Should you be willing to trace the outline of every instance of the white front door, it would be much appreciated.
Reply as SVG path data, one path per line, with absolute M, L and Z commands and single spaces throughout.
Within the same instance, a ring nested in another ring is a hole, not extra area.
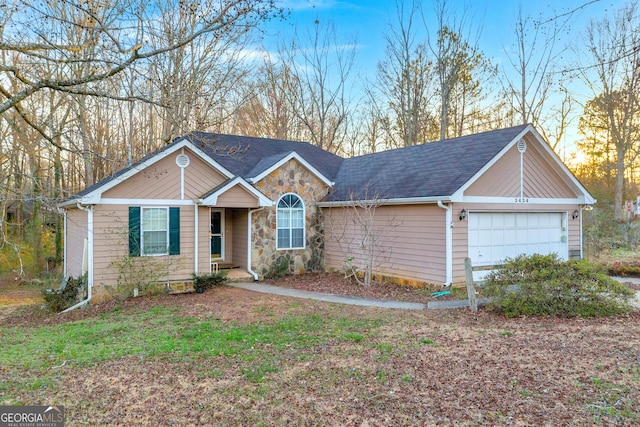
M 470 212 L 468 216 L 468 255 L 472 262 L 476 266 L 500 264 L 506 258 L 513 258 L 519 255 L 546 254 L 556 253 L 563 259 L 568 259 L 567 227 L 566 214 L 558 212 L 491 212 Z

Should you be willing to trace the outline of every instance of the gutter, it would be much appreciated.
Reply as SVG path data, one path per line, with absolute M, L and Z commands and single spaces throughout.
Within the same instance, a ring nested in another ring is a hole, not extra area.
M 437 197 L 427 197 L 399 198 L 389 199 L 367 200 L 362 201 L 358 200 L 354 201 L 357 203 L 372 203 L 384 205 L 413 204 L 426 204 L 439 203 L 443 201 L 450 202 L 452 201 L 449 196 L 442 198 L 444 197 L 435 196 Z M 347 200 L 345 201 L 337 201 L 319 202 L 316 206 L 323 207 L 338 207 L 353 206 L 354 202 L 353 200 Z
M 437 205 L 441 208 L 446 210 L 445 229 L 446 242 L 445 249 L 445 281 L 444 286 L 451 286 L 452 282 L 452 260 L 453 256 L 452 243 L 452 230 L 453 226 L 452 217 L 452 207 L 450 204 L 446 205 L 442 204 L 442 200 L 438 200 Z
M 66 313 L 89 303 L 92 297 L 93 269 L 93 206 L 88 207 L 84 207 L 77 201 L 77 208 L 88 213 L 88 250 L 87 284 L 88 293 L 86 299 L 62 311 L 61 313 Z M 66 239 L 66 228 L 65 230 L 65 241 Z M 66 251 L 66 245 L 65 247 L 65 253 Z
M 252 263 L 251 257 L 252 253 L 252 214 L 255 212 L 262 211 L 265 207 L 261 207 L 256 209 L 249 209 L 248 214 L 248 235 L 247 240 L 248 238 L 247 257 L 247 271 L 254 277 L 254 281 L 258 281 L 259 277 L 257 273 L 253 271 L 251 267 Z

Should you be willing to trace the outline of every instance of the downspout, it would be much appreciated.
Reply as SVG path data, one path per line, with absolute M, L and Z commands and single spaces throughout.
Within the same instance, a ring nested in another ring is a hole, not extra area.
M 66 313 L 89 303 L 92 297 L 93 271 L 93 242 L 94 238 L 93 233 L 93 206 L 87 207 L 89 208 L 83 207 L 78 201 L 77 205 L 78 209 L 87 212 L 88 218 L 87 226 L 88 230 L 88 251 L 87 259 L 88 257 L 87 280 L 87 298 L 84 300 L 62 311 L 61 313 Z M 66 235 L 66 228 L 65 230 L 65 237 Z M 65 254 L 66 252 L 66 245 L 65 247 Z
M 198 275 L 198 259 L 199 255 L 198 246 L 199 242 L 198 238 L 199 232 L 198 223 L 199 219 L 198 214 L 199 207 L 199 203 L 195 201 L 194 206 L 194 273 Z
M 247 229 L 248 233 L 247 242 L 247 271 L 254 277 L 254 281 L 258 281 L 259 277 L 257 273 L 253 271 L 251 267 L 252 263 L 251 257 L 252 253 L 252 213 L 260 211 L 264 209 L 264 207 L 259 208 L 251 210 L 249 208 L 248 215 L 248 225 Z
M 63 276 L 66 277 L 67 273 L 67 227 L 68 223 L 67 212 L 64 208 L 63 213 L 64 232 L 63 235 Z
M 446 210 L 445 229 L 446 244 L 445 247 L 445 280 L 444 286 L 451 286 L 452 282 L 452 252 L 452 230 L 453 226 L 452 217 L 452 205 L 444 205 L 440 199 L 437 203 L 440 208 L 441 208 Z

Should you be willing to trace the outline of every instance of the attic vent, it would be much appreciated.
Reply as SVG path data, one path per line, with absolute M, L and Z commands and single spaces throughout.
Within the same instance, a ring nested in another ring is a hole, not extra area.
M 176 157 L 176 164 L 181 168 L 185 168 L 189 165 L 190 161 L 189 157 L 186 154 L 182 153 Z
M 517 148 L 520 153 L 524 153 L 525 152 L 527 147 L 526 142 L 524 139 L 520 139 L 517 144 Z

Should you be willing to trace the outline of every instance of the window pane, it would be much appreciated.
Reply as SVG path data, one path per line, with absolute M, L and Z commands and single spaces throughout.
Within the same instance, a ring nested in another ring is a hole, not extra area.
M 167 252 L 167 246 L 166 237 L 167 235 L 165 231 L 145 231 L 143 234 L 144 245 L 143 248 L 143 252 L 145 255 L 158 254 L 162 254 Z
M 304 226 L 304 214 L 303 210 L 292 210 L 291 213 L 292 218 L 291 223 L 291 227 L 299 228 L 303 228 Z
M 280 248 L 290 248 L 290 241 L 289 236 L 290 230 L 288 229 L 278 229 L 277 234 L 277 247 Z
M 301 227 L 297 229 L 292 229 L 292 238 L 291 247 L 298 248 L 304 247 L 304 238 L 303 240 L 304 231 Z
M 280 228 L 288 228 L 290 225 L 290 212 L 287 208 L 287 210 L 279 209 L 277 213 L 277 227 Z

